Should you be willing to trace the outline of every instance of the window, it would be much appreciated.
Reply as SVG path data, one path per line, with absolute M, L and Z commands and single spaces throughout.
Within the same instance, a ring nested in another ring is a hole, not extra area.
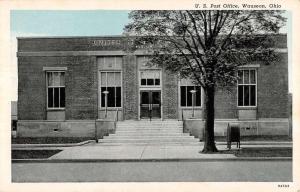
M 195 86 L 191 81 L 182 79 L 180 82 L 180 106 L 183 107 L 192 107 L 193 105 L 193 95 L 191 92 L 193 90 L 197 91 L 194 94 L 195 94 L 194 99 L 194 106 L 199 107 L 201 106 L 201 87 L 199 86 Z
M 100 79 L 101 101 L 101 107 L 106 107 L 105 96 L 104 91 L 108 91 L 107 98 L 107 107 L 121 107 L 121 81 L 122 83 L 121 76 L 121 72 L 100 72 Z
M 140 85 L 143 86 L 160 86 L 160 71 L 156 70 L 145 70 L 140 73 Z
M 256 70 L 254 69 L 249 69 L 245 70 L 239 70 L 238 73 L 238 106 L 256 106 L 256 88 L 257 84 L 256 79 Z
M 48 71 L 47 74 L 47 103 L 48 109 L 61 109 L 65 108 L 65 72 L 61 71 Z

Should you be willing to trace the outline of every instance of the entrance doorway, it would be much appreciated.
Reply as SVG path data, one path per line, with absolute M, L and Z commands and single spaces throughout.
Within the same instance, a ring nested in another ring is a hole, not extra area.
M 143 119 L 150 119 L 150 121 L 153 117 L 154 119 L 161 118 L 161 91 L 159 90 L 142 90 L 144 91 L 140 91 L 140 118 Z

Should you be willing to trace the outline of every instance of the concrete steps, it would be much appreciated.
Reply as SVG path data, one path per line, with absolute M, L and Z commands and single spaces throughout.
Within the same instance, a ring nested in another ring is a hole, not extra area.
M 138 136 L 142 135 L 145 136 L 190 136 L 190 134 L 188 133 L 174 132 L 176 133 L 164 132 L 158 132 L 160 133 L 154 132 L 129 132 L 123 131 L 125 132 L 119 132 L 115 134 L 110 134 L 109 136 Z
M 116 143 L 114 142 L 121 143 L 150 143 L 148 144 L 157 143 L 182 143 L 189 142 L 187 143 L 194 142 L 198 142 L 198 140 L 194 138 L 189 139 L 177 138 L 179 139 L 169 138 L 160 139 L 162 138 L 152 139 L 147 139 L 143 138 L 139 139 L 134 138 L 132 139 L 123 139 L 117 138 L 119 139 L 103 139 L 102 141 L 98 141 L 101 143 Z
M 127 130 L 120 130 L 116 131 L 116 135 L 117 134 L 121 133 L 120 134 L 124 133 L 131 134 L 136 133 L 140 134 L 145 133 L 182 133 L 183 131 L 179 129 L 171 130 L 173 129 L 151 129 L 153 130 L 149 129 L 148 130 L 138 129 L 129 129 Z
M 100 142 L 100 141 L 98 142 L 102 144 L 100 145 L 114 146 L 123 145 L 121 146 L 128 145 L 134 145 L 138 146 L 143 145 L 164 145 L 181 146 L 183 145 L 188 146 L 201 146 L 201 142 L 173 142 L 175 141 L 169 142 L 164 142 L 164 141 L 148 143 L 150 142 L 134 142 L 136 143 L 130 142 L 125 142 L 127 143 L 121 142 L 115 142 L 111 143 L 107 142 Z
M 103 137 L 106 139 L 171 139 L 169 138 L 176 139 L 194 139 L 194 138 L 189 136 L 183 135 L 174 136 L 164 135 L 165 136 L 158 135 L 152 136 L 154 135 L 149 136 L 139 135 L 122 135 L 124 136 L 116 135 L 111 135 Z
M 117 125 L 115 134 L 111 134 L 108 136 L 104 136 L 104 138 L 99 140 L 99 143 L 108 144 L 114 144 L 118 145 L 127 144 L 161 144 L 165 143 L 170 144 L 179 144 L 183 143 L 188 144 L 199 144 L 199 140 L 191 136 L 187 133 L 183 133 L 183 125 L 181 121 L 123 121 L 121 122 L 117 122 Z
M 174 130 L 178 130 L 182 131 L 184 129 L 181 127 L 171 127 L 173 128 L 167 127 L 117 127 L 119 128 L 115 131 L 134 130 L 172 130 L 170 131 Z

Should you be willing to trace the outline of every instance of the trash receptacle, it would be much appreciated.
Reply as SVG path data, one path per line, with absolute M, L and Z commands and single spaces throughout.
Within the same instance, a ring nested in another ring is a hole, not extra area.
M 240 148 L 240 128 L 238 123 L 228 123 L 227 132 L 227 148 L 230 149 L 231 149 L 231 142 L 235 142 L 237 143 L 237 147 Z

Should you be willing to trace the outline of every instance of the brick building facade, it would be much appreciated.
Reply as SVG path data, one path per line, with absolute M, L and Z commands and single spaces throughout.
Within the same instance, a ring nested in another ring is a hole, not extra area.
M 116 118 L 120 121 L 129 120 L 147 120 L 151 119 L 164 120 L 178 120 L 185 119 L 186 130 L 197 136 L 203 126 L 203 102 L 204 98 L 203 91 L 187 79 L 180 79 L 175 75 L 168 72 L 163 69 L 146 65 L 148 52 L 142 49 L 132 52 L 127 49 L 130 41 L 127 37 L 119 37 L 56 37 L 34 38 L 18 38 L 18 135 L 23 137 L 36 136 L 50 136 L 75 137 L 79 136 L 92 137 L 96 129 L 105 125 L 109 127 Z M 288 59 L 286 39 L 286 35 L 277 35 L 274 47 L 280 56 L 277 62 L 271 65 L 258 62 L 241 67 L 238 74 L 242 80 L 238 82 L 236 86 L 217 90 L 215 100 L 216 134 L 225 135 L 227 122 L 240 122 L 242 129 L 242 134 L 249 135 L 267 134 L 284 135 L 288 134 Z M 194 95 L 189 91 L 196 90 Z

